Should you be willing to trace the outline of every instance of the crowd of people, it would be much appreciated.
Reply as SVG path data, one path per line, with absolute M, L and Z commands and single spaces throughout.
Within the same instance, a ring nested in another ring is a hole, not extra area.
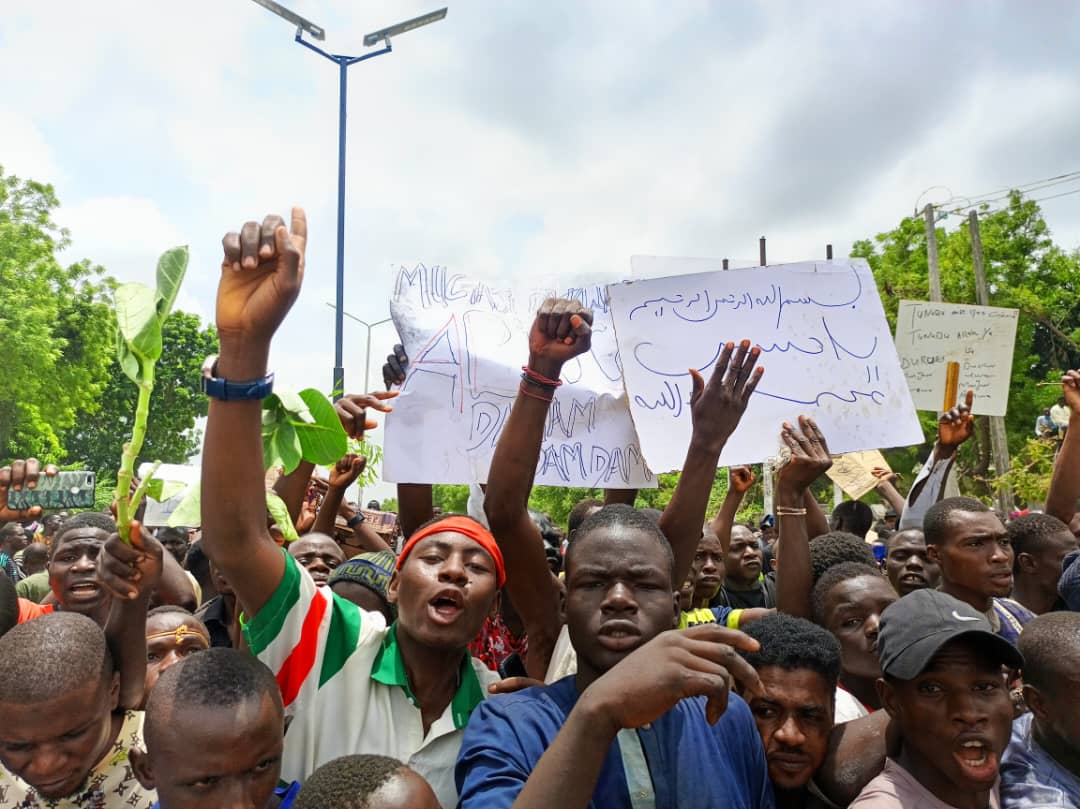
M 288 544 L 266 509 L 261 418 L 272 338 L 301 290 L 307 233 L 303 210 L 294 209 L 289 224 L 273 215 L 226 236 L 216 311 L 220 341 L 202 459 L 201 524 L 197 530 L 144 527 L 137 516 L 125 543 L 110 513 L 43 514 L 8 508 L 7 491 L 33 486 L 56 469 L 19 459 L 0 471 L 0 808 L 333 807 L 379 809 L 811 807 L 1005 809 L 1080 807 L 1080 705 L 1071 691 L 1080 673 L 1080 515 L 1080 430 L 1064 429 L 1043 511 L 1008 517 L 971 498 L 945 496 L 958 448 L 973 435 L 972 396 L 941 416 L 926 461 L 905 498 L 882 471 L 878 491 L 891 510 L 878 524 L 868 504 L 848 500 L 826 514 L 810 488 L 832 465 L 826 437 L 811 418 L 777 425 L 782 450 L 771 513 L 754 526 L 736 520 L 754 473 L 733 467 L 719 512 L 707 513 L 718 461 L 764 374 L 750 341 L 724 345 L 709 380 L 692 371 L 692 434 L 677 486 L 663 512 L 635 508 L 636 491 L 610 490 L 573 508 L 566 531 L 527 507 L 550 409 L 564 364 L 590 348 L 592 313 L 575 300 L 548 299 L 531 327 L 518 396 L 501 432 L 485 487 L 474 487 L 468 514 L 439 513 L 429 484 L 399 484 L 397 518 L 347 501 L 365 459 L 346 454 L 323 480 L 307 462 L 272 481 L 301 536 Z M 347 434 L 359 438 L 386 411 L 408 372 L 408 357 L 399 346 L 383 368 L 387 391 L 345 396 L 335 406 Z M 1061 399 L 1080 420 L 1080 371 L 1064 372 Z

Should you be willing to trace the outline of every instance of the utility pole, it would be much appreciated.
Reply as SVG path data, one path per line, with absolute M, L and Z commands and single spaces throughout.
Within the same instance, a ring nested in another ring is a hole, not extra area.
M 976 210 L 970 210 L 969 215 L 969 227 L 971 237 L 976 288 L 976 298 L 979 305 L 986 306 L 990 305 L 988 287 L 985 274 L 984 260 L 978 216 Z M 989 416 L 991 451 L 997 476 L 1001 477 L 1009 472 L 1010 463 L 1004 419 L 1000 416 Z M 1005 488 L 998 491 L 996 497 L 999 509 L 1007 515 L 1015 508 L 1011 490 Z
M 927 204 L 924 209 L 924 214 L 927 244 L 929 287 L 929 301 L 934 302 L 942 302 L 942 296 L 938 252 L 936 238 L 936 225 L 933 204 Z

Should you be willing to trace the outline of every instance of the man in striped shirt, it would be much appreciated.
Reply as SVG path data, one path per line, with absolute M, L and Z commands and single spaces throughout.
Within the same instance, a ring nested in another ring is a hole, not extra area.
M 244 631 L 251 651 L 275 673 L 291 723 L 286 738 L 281 778 L 301 781 L 322 763 L 346 754 L 383 754 L 401 760 L 428 780 L 444 808 L 457 805 L 453 771 L 465 723 L 498 676 L 468 655 L 468 645 L 492 610 L 504 577 L 502 557 L 490 533 L 469 518 L 453 517 L 430 523 L 414 533 L 402 551 L 386 595 L 398 610 L 398 621 L 389 627 L 381 613 L 369 612 L 317 585 L 306 571 L 272 541 L 266 525 L 260 403 L 256 397 L 268 394 L 267 361 L 271 338 L 297 296 L 303 276 L 306 223 L 303 210 L 295 208 L 289 229 L 277 215 L 245 224 L 241 232 L 227 235 L 216 310 L 222 352 L 209 371 L 220 395 L 211 399 L 202 470 L 203 545 L 208 556 L 228 579 L 245 614 Z M 237 398 L 228 395 L 236 381 L 246 383 Z

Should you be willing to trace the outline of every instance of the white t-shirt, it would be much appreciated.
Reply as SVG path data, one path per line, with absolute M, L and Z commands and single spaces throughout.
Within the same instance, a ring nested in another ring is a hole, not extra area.
M 836 689 L 835 697 L 834 724 L 840 724 L 869 715 L 869 711 L 858 699 L 838 685 Z

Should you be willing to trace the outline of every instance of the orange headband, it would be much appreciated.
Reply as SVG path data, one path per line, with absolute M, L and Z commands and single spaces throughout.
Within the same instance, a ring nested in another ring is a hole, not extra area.
M 400 570 L 406 558 L 418 542 L 432 535 L 445 532 L 461 534 L 471 539 L 481 546 L 492 558 L 496 568 L 498 588 L 504 587 L 506 577 L 503 556 L 492 534 L 472 518 L 457 516 L 451 516 L 433 523 L 413 533 L 402 549 L 397 561 L 396 569 Z

